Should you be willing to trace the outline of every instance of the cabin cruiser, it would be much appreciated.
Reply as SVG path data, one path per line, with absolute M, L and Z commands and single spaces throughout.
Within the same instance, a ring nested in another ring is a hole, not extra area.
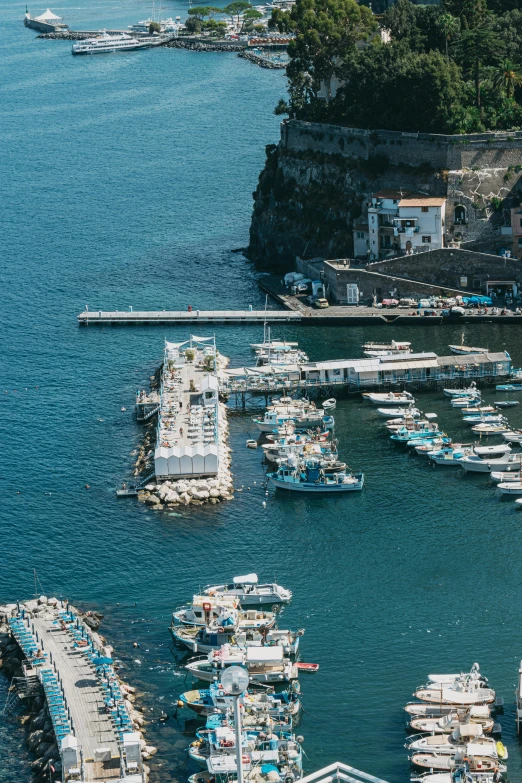
M 119 51 L 127 51 L 150 48 L 168 39 L 159 36 L 151 37 L 146 40 L 142 40 L 125 33 L 110 35 L 104 31 L 99 37 L 95 37 L 72 43 L 72 55 L 111 53 Z
M 232 649 L 229 645 L 225 645 L 218 651 L 214 651 L 204 658 L 191 661 L 184 668 L 200 680 L 211 682 L 216 678 L 220 679 L 223 670 L 231 666 L 239 665 L 246 669 L 252 682 L 273 683 L 293 680 L 298 678 L 299 667 L 284 656 L 282 647 L 249 647 L 245 650 Z
M 176 642 L 185 646 L 194 653 L 207 654 L 220 648 L 225 644 L 229 644 L 233 647 L 243 650 L 251 646 L 263 647 L 268 646 L 280 646 L 286 655 L 296 655 L 299 648 L 300 637 L 304 634 L 304 629 L 294 632 L 287 630 L 272 629 L 268 630 L 242 630 L 233 626 L 226 628 L 211 627 L 203 628 L 195 626 L 176 625 L 170 627 L 173 638 Z
M 277 488 L 303 492 L 330 494 L 335 494 L 343 492 L 362 490 L 364 485 L 364 473 L 349 473 L 341 472 L 329 474 L 323 468 L 319 459 L 315 458 L 304 460 L 299 462 L 289 461 L 281 465 L 276 472 L 267 474 L 269 479 Z
M 298 690 L 294 687 L 278 693 L 274 692 L 273 688 L 268 687 L 260 691 L 246 691 L 240 698 L 240 703 L 244 709 L 243 716 L 253 711 L 263 711 L 274 717 L 295 716 L 299 714 L 301 707 Z M 191 690 L 180 695 L 179 707 L 186 706 L 198 714 L 206 716 L 218 712 L 226 712 L 233 709 L 234 697 L 224 691 L 219 683 L 212 683 L 208 689 Z M 298 685 L 298 681 L 293 681 L 291 686 Z
M 405 354 L 411 353 L 411 342 L 399 341 L 392 340 L 391 343 L 378 343 L 368 342 L 362 345 L 364 355 L 368 357 L 375 358 L 388 355 Z
M 375 393 L 368 392 L 362 393 L 362 397 L 367 400 L 376 405 L 380 405 L 393 406 L 397 405 L 401 406 L 406 405 L 410 406 L 415 404 L 415 400 L 412 394 L 406 391 L 401 392 Z
M 443 394 L 451 398 L 458 397 L 474 395 L 479 393 L 477 389 L 476 382 L 472 381 L 469 387 L 462 389 L 451 389 L 447 388 L 443 389 Z
M 470 723 L 481 725 L 483 733 L 491 733 L 494 729 L 495 723 L 491 716 L 489 707 L 486 705 L 474 705 L 465 711 L 453 711 L 441 716 L 421 716 L 413 717 L 409 723 L 409 727 L 421 733 L 438 734 L 447 734 L 451 733 L 462 724 Z
M 292 592 L 274 583 L 259 583 L 257 574 L 252 573 L 242 576 L 234 577 L 231 583 L 219 585 L 215 585 L 207 586 L 203 591 L 204 594 L 216 599 L 226 597 L 238 600 L 242 607 L 254 605 L 267 604 L 276 604 L 289 602 L 292 597 Z
M 191 604 L 175 611 L 172 615 L 172 627 L 181 624 L 198 627 L 206 627 L 211 626 L 223 628 L 232 627 L 244 630 L 254 630 L 262 628 L 270 628 L 275 624 L 276 616 L 275 612 L 265 612 L 258 609 L 254 610 L 241 610 L 238 597 L 231 595 L 195 595 Z
M 257 366 L 299 365 L 308 362 L 309 358 L 305 352 L 287 344 L 278 344 L 273 342 L 262 348 L 256 349 L 255 352 L 257 359 Z

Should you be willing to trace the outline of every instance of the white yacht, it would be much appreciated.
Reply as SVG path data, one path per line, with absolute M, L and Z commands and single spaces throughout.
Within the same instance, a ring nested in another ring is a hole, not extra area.
M 148 40 L 140 40 L 126 33 L 110 35 L 104 31 L 99 37 L 87 39 L 73 43 L 72 50 L 73 55 L 106 53 L 110 53 L 120 51 L 126 51 L 149 48 L 165 41 L 165 37 L 157 36 Z
M 176 22 L 170 17 L 165 20 L 155 20 L 149 17 L 149 18 L 138 22 L 128 26 L 131 35 L 150 35 L 150 26 L 153 22 L 157 22 L 160 26 L 160 33 L 171 33 L 178 35 L 180 30 L 185 26 L 179 21 L 181 17 L 176 17 Z

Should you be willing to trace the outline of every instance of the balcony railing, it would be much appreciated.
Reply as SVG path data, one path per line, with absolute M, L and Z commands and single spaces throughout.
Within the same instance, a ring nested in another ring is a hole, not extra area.
M 417 225 L 416 227 L 410 226 L 412 227 L 399 227 L 398 229 L 398 233 L 406 233 L 406 231 L 410 231 L 413 233 L 419 233 L 420 229 Z

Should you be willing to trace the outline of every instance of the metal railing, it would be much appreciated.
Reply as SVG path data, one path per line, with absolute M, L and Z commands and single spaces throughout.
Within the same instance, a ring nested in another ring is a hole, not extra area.
M 313 773 L 302 778 L 301 783 L 334 783 L 337 781 L 345 781 L 349 783 L 387 783 L 386 781 L 340 762 L 336 762 Z

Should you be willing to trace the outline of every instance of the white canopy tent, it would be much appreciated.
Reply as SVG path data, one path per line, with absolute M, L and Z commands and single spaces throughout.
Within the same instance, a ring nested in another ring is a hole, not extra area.
M 49 22 L 58 21 L 62 18 L 50 11 L 48 8 L 44 13 L 34 18 L 36 22 L 37 21 L 44 22 Z

